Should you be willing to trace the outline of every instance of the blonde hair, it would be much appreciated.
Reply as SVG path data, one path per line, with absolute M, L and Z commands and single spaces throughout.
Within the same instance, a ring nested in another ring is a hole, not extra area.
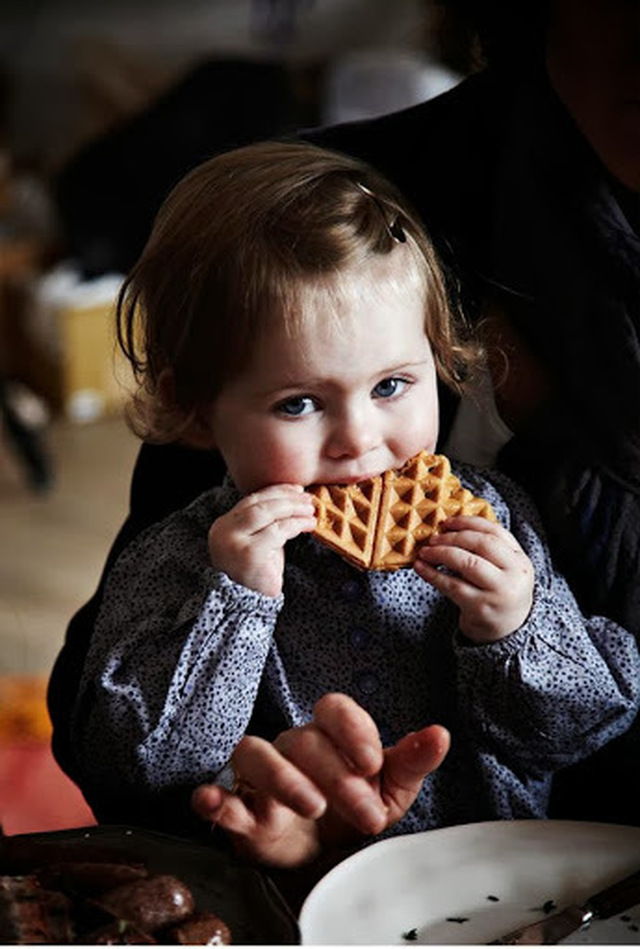
M 195 168 L 175 187 L 159 211 L 147 245 L 122 287 L 117 308 L 118 343 L 132 366 L 138 386 L 129 415 L 131 426 L 144 438 L 163 442 L 189 436 L 226 383 L 242 370 L 265 332 L 278 321 L 293 323 L 305 317 L 299 304 L 308 282 L 337 275 L 375 255 L 390 254 L 399 242 L 407 243 L 425 286 L 425 331 L 432 347 L 439 377 L 450 386 L 458 389 L 476 352 L 460 316 L 452 311 L 442 270 L 420 221 L 398 191 L 381 175 L 357 159 L 303 143 L 264 142 L 223 153 Z

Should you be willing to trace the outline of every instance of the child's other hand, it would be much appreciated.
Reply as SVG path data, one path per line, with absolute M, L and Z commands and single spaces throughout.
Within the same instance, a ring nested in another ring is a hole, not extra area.
M 454 602 L 460 609 L 460 629 L 469 638 L 478 643 L 496 641 L 517 630 L 527 619 L 532 606 L 534 577 L 533 566 L 513 535 L 499 524 L 480 517 L 461 516 L 448 519 L 420 550 L 414 566 L 417 573 Z M 445 567 L 447 571 L 439 571 L 437 567 Z
M 269 486 L 253 493 L 244 498 L 228 513 L 216 519 L 209 530 L 208 545 L 211 562 L 214 567 L 224 572 L 234 581 L 268 596 L 278 596 L 282 590 L 284 563 L 284 546 L 286 541 L 305 531 L 312 531 L 316 523 L 315 509 L 312 498 L 298 485 L 281 484 Z
M 308 725 L 284 731 L 273 744 L 254 736 L 244 736 L 233 754 L 233 767 L 251 789 L 232 794 L 213 784 L 196 789 L 192 800 L 194 811 L 204 819 L 212 820 L 228 832 L 238 849 L 248 857 L 279 866 L 297 866 L 318 856 L 321 850 L 353 845 L 365 835 L 378 834 L 401 819 L 413 803 L 426 776 L 440 765 L 449 748 L 449 733 L 436 724 L 407 735 L 391 748 L 382 749 L 377 729 L 369 714 L 348 696 L 334 692 L 321 698 L 314 708 L 314 718 Z

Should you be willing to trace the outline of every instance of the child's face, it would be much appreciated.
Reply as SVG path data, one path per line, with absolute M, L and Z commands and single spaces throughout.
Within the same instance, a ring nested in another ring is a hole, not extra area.
M 305 289 L 302 304 L 308 317 L 293 336 L 280 327 L 262 340 L 244 372 L 224 388 L 214 403 L 211 420 L 214 442 L 223 455 L 234 482 L 243 493 L 278 483 L 302 484 L 356 482 L 398 466 L 421 449 L 434 450 L 438 433 L 438 407 L 436 373 L 431 348 L 424 332 L 424 291 L 416 276 L 405 244 L 385 257 L 375 258 L 340 279 L 340 292 L 330 298 L 325 284 Z

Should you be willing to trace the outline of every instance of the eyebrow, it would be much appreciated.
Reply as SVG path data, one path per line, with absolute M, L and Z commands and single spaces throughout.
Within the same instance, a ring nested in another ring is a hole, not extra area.
M 395 365 L 386 370 L 382 370 L 380 374 L 382 376 L 390 375 L 397 372 L 407 369 L 417 368 L 423 366 L 429 362 L 429 359 L 422 359 L 411 362 L 406 362 L 399 365 Z
M 293 391 L 303 391 L 313 389 L 326 384 L 326 380 L 322 380 L 311 378 L 298 381 L 294 380 L 290 381 L 285 381 L 280 385 L 257 393 L 262 396 L 272 396 L 282 392 Z M 429 359 L 423 359 L 412 362 L 407 362 L 387 368 L 381 370 L 375 373 L 375 377 L 383 379 L 389 376 L 421 367 L 428 363 Z

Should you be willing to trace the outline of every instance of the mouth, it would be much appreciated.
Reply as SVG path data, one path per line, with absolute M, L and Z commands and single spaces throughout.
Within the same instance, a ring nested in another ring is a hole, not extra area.
M 362 483 L 379 477 L 391 470 L 398 471 L 414 456 L 410 456 L 402 460 L 395 461 L 391 459 L 387 467 L 383 468 L 377 468 L 366 472 L 350 474 L 332 475 L 318 480 L 313 483 L 328 485 L 345 486 Z M 432 452 L 436 449 L 426 448 L 422 450 Z
M 377 471 L 377 472 L 352 476 L 353 477 L 348 477 L 335 482 L 341 484 L 356 484 L 364 482 L 376 477 L 384 472 Z
M 314 482 L 314 484 L 318 484 L 342 486 L 357 484 L 367 481 L 379 476 L 384 473 L 382 470 L 373 472 L 347 476 L 345 475 L 337 477 L 328 477 L 319 481 Z

